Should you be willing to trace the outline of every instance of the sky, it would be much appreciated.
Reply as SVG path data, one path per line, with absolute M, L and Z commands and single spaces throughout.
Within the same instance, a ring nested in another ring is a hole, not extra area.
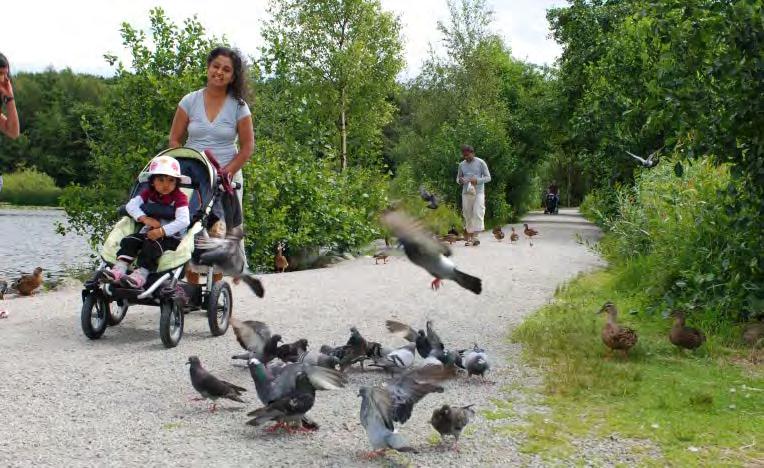
M 262 22 L 267 19 L 267 0 L 229 0 L 225 1 L 193 0 L 71 0 L 67 1 L 23 0 L 3 2 L 2 15 L 4 20 L 0 26 L 0 51 L 8 57 L 12 71 L 39 71 L 51 66 L 56 69 L 69 67 L 75 71 L 109 76 L 114 72 L 102 58 L 105 53 L 115 54 L 129 64 L 127 51 L 122 47 L 119 29 L 123 21 L 139 29 L 148 29 L 148 10 L 160 5 L 172 20 L 180 24 L 186 18 L 196 15 L 210 35 L 226 37 L 247 55 L 255 55 L 262 42 L 260 31 Z M 539 64 L 552 64 L 561 52 L 559 47 L 550 37 L 545 15 L 548 8 L 567 4 L 564 0 L 487 0 L 495 15 L 492 30 L 504 37 L 516 58 Z M 382 0 L 383 8 L 397 14 L 401 20 L 405 46 L 406 67 L 402 76 L 415 77 L 432 44 L 436 51 L 440 49 L 437 21 L 447 19 L 446 0 Z

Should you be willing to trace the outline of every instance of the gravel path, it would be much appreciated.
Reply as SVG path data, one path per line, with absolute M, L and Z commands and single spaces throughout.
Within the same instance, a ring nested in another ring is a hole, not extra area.
M 109 328 L 101 340 L 88 341 L 79 326 L 80 290 L 73 288 L 0 303 L 12 313 L 9 319 L 0 321 L 0 466 L 207 466 L 280 465 L 317 466 L 380 466 L 380 461 L 364 462 L 357 454 L 370 448 L 358 419 L 360 400 L 356 395 L 358 386 L 382 381 L 382 373 L 351 371 L 348 389 L 320 393 L 310 416 L 322 425 L 320 432 L 308 435 L 272 435 L 244 425 L 246 412 L 259 406 L 248 370 L 231 366 L 230 354 L 240 351 L 231 330 L 223 337 L 211 338 L 205 317 L 198 312 L 187 315 L 185 334 L 178 348 L 164 350 L 158 336 L 159 308 L 133 307 L 120 327 Z M 395 346 L 401 341 L 385 332 L 384 319 L 394 317 L 419 326 L 429 317 L 447 346 L 465 347 L 476 341 L 488 350 L 493 359 L 492 386 L 461 379 L 446 383 L 446 393 L 427 396 L 400 431 L 421 454 L 388 456 L 386 463 L 423 466 L 481 466 L 539 462 L 519 452 L 517 435 L 495 430 L 527 412 L 544 410 L 535 406 L 531 389 L 539 384 L 538 375 L 519 361 L 520 346 L 508 343 L 507 334 L 523 317 L 550 299 L 559 282 L 602 264 L 579 240 L 598 236 L 598 231 L 572 210 L 562 210 L 558 216 L 531 215 L 526 220 L 542 232 L 532 248 L 522 238 L 518 244 L 498 243 L 486 232 L 478 249 L 455 245 L 455 260 L 462 270 L 483 278 L 484 294 L 476 296 L 449 282 L 436 294 L 429 289 L 429 276 L 403 258 L 394 258 L 386 265 L 377 265 L 369 258 L 361 258 L 326 269 L 265 276 L 266 299 L 258 299 L 242 286 L 234 288 L 235 314 L 238 318 L 263 320 L 289 341 L 305 336 L 313 346 L 344 343 L 353 324 L 368 338 Z M 210 415 L 205 404 L 187 401 L 194 395 L 184 363 L 189 355 L 198 355 L 205 367 L 221 378 L 249 387 L 247 406 L 226 401 L 222 410 Z M 461 453 L 443 452 L 428 422 L 432 410 L 443 404 L 476 404 L 481 412 L 462 438 Z M 496 409 L 495 398 L 512 399 L 512 416 Z

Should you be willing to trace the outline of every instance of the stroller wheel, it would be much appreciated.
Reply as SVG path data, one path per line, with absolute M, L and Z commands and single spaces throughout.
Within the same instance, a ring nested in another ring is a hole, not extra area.
M 222 280 L 214 283 L 209 294 L 207 302 L 207 311 L 209 327 L 213 336 L 219 336 L 225 334 L 229 325 L 229 320 L 232 313 L 232 295 L 230 287 L 228 283 Z
M 83 303 L 81 311 L 81 327 L 83 332 L 88 338 L 93 340 L 98 339 L 102 336 L 105 331 L 108 324 L 108 318 L 110 314 L 110 304 L 108 300 L 100 295 L 91 292 L 83 296 Z
M 115 306 L 109 309 L 108 320 L 108 326 L 116 326 L 123 320 L 126 315 L 129 305 L 127 301 L 123 300 L 118 300 Z
M 174 299 L 162 299 L 160 306 L 160 337 L 163 344 L 166 348 L 171 348 L 177 346 L 182 337 L 184 324 L 184 315 L 180 306 Z

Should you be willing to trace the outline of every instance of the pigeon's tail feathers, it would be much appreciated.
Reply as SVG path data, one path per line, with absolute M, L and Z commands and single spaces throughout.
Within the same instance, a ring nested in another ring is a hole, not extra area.
M 230 388 L 232 389 L 233 393 L 239 394 L 247 391 L 247 389 L 225 381 L 220 381 L 222 382 Z
M 261 281 L 257 278 L 250 274 L 244 274 L 241 278 L 252 290 L 256 296 L 260 298 L 264 297 L 265 291 L 264 287 Z
M 458 284 L 464 288 L 469 290 L 476 294 L 480 294 L 482 291 L 482 280 L 478 278 L 465 273 L 455 268 L 454 272 L 455 276 L 454 279 Z
M 231 356 L 231 359 L 243 360 L 248 361 L 252 356 L 250 352 L 240 354 Z

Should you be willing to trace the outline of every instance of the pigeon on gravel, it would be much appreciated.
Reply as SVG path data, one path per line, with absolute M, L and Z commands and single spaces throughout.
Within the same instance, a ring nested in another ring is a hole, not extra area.
M 484 349 L 480 348 L 475 343 L 472 350 L 463 350 L 459 353 L 462 357 L 461 361 L 463 369 L 467 370 L 468 376 L 476 375 L 480 376 L 484 381 L 486 379 L 484 374 L 490 370 L 490 364 L 488 361 L 488 357 Z
M 437 209 L 439 205 L 438 204 L 439 201 L 436 195 L 428 191 L 422 185 L 419 189 L 420 196 L 424 201 L 428 202 L 427 208 L 432 209 Z
M 338 370 L 340 363 L 340 359 L 334 355 L 313 351 L 309 351 L 304 353 L 299 357 L 298 362 L 301 362 L 326 368 Z
M 266 364 L 276 357 L 277 357 L 279 348 L 278 344 L 281 340 L 281 335 L 276 334 L 272 335 L 268 326 L 264 322 L 247 320 L 242 322 L 232 317 L 230 322 L 234 330 L 235 336 L 238 342 L 247 352 L 239 355 L 232 356 L 232 359 L 248 360 L 253 357 Z
M 422 358 L 427 358 L 430 354 L 431 350 L 441 344 L 441 340 L 434 330 L 432 321 L 428 320 L 426 324 L 427 331 L 423 330 L 415 331 L 414 328 L 404 323 L 393 320 L 387 320 L 386 323 L 387 330 L 396 335 L 416 344 L 416 350 Z
M 363 337 L 355 326 L 350 328 L 351 334 L 344 348 L 345 348 L 340 359 L 340 368 L 343 372 L 355 363 L 360 363 L 363 370 L 364 361 L 369 358 L 369 349 L 367 340 Z
M 447 376 L 440 367 L 428 366 L 410 369 L 389 381 L 386 386 L 360 386 L 358 396 L 362 398 L 360 414 L 360 420 L 374 451 L 369 456 L 380 455 L 387 449 L 393 449 L 402 452 L 417 452 L 412 448 L 407 446 L 402 437 L 395 432 L 394 423 L 398 422 L 404 424 L 411 416 L 414 405 L 429 393 L 437 392 L 442 393 L 444 388 L 434 383 L 444 380 Z
M 300 355 L 301 355 L 307 352 L 308 344 L 308 340 L 303 338 L 292 343 L 284 344 L 278 347 L 277 352 L 277 357 L 285 362 L 298 362 Z
M 440 433 L 441 436 L 444 440 L 446 435 L 452 435 L 455 439 L 452 449 L 458 452 L 458 443 L 461 432 L 475 415 L 472 405 L 461 407 L 455 406 L 443 405 L 442 407 L 433 411 L 430 422 L 433 428 Z
M 246 389 L 217 378 L 202 367 L 200 360 L 197 356 L 190 356 L 187 362 L 190 366 L 190 374 L 191 382 L 194 388 L 204 399 L 208 399 L 214 401 L 210 412 L 214 412 L 216 408 L 216 400 L 223 398 L 243 403 L 246 402 L 240 398 L 242 392 L 246 392 Z
M 383 223 L 395 234 L 403 245 L 405 253 L 411 262 L 423 268 L 436 278 L 431 283 L 432 288 L 436 290 L 440 287 L 442 279 L 448 279 L 456 281 L 460 285 L 476 294 L 480 294 L 482 290 L 482 279 L 464 273 L 457 269 L 451 258 L 452 253 L 449 247 L 438 242 L 417 223 L 403 213 L 396 211 L 390 211 L 382 216 Z
M 402 370 L 410 367 L 413 363 L 415 359 L 416 346 L 415 343 L 410 343 L 383 355 L 381 358 L 374 358 L 374 363 L 369 366 L 373 367 L 378 367 L 389 371 Z
M 300 363 L 287 363 L 275 368 L 268 368 L 256 358 L 251 358 L 248 364 L 251 375 L 255 384 L 258 397 L 264 405 L 269 405 L 274 402 L 281 399 L 294 396 L 297 391 L 297 376 L 303 374 L 308 378 L 312 387 L 318 390 L 332 390 L 344 387 L 347 381 L 344 375 L 335 370 L 309 364 L 304 362 Z M 304 428 L 318 428 L 317 424 L 310 420 L 303 413 L 302 420 Z
M 242 228 L 233 228 L 223 239 L 214 237 L 198 237 L 195 242 L 195 248 L 202 251 L 198 258 L 201 264 L 214 266 L 221 270 L 225 275 L 233 277 L 235 281 L 243 280 L 258 297 L 263 298 L 265 291 L 262 282 L 250 271 L 246 268 L 245 261 L 241 253 L 241 241 L 244 235 Z
M 298 425 L 298 430 L 318 430 L 318 425 L 306 418 L 306 413 L 314 406 L 316 389 L 311 382 L 306 373 L 300 371 L 295 378 L 295 387 L 293 392 L 275 400 L 262 407 L 247 414 L 254 418 L 247 422 L 247 425 L 258 426 L 268 421 L 278 421 L 271 431 L 284 426 L 291 432 L 293 426 Z

